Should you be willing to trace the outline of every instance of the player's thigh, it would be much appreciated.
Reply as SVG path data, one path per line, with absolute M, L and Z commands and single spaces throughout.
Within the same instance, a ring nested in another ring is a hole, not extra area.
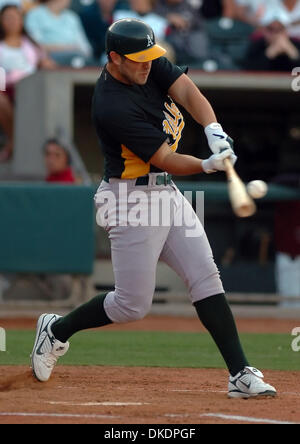
M 192 301 L 195 302 L 206 297 L 224 292 L 217 267 L 214 260 L 212 250 L 203 227 L 201 223 L 190 204 L 185 200 L 184 204 L 185 206 L 186 215 L 181 224 L 174 225 L 171 229 L 161 254 L 160 259 L 167 263 L 184 281 L 188 288 Z
M 156 270 L 159 257 L 168 234 L 169 229 L 165 227 L 144 227 L 140 226 L 136 227 L 127 226 L 125 227 L 115 227 L 110 230 L 109 234 L 111 245 L 111 250 L 112 262 L 115 279 L 115 285 L 117 293 L 124 299 L 129 298 L 136 299 L 137 304 L 143 298 L 152 298 L 155 287 Z

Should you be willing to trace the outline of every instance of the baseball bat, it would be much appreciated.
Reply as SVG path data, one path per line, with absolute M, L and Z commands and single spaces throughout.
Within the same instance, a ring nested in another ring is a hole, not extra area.
M 251 216 L 256 212 L 256 206 L 253 200 L 247 192 L 244 184 L 236 172 L 233 166 L 228 158 L 224 160 L 226 171 L 228 190 L 230 200 L 234 213 L 239 217 L 243 217 L 243 218 Z

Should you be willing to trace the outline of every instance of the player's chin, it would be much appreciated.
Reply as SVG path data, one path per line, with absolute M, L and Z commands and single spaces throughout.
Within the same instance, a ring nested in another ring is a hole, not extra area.
M 147 82 L 149 74 L 147 73 L 148 74 L 143 74 L 140 76 L 139 77 L 137 80 L 137 84 L 140 85 L 145 85 Z

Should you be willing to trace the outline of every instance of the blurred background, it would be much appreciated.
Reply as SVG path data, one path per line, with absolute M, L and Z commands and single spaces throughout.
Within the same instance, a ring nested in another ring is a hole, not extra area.
M 229 204 L 224 174 L 198 175 L 174 179 L 182 191 L 205 191 L 205 226 L 230 302 L 249 312 L 254 305 L 258 316 L 262 306 L 283 313 L 300 309 L 300 0 L 52 0 L 34 1 L 0 0 L 0 66 L 5 74 L 5 90 L 0 92 L 0 311 L 32 310 L 46 303 L 69 307 L 89 298 L 96 291 L 111 289 L 114 284 L 108 239 L 104 231 L 95 226 L 93 198 L 103 172 L 103 158 L 90 117 L 93 88 L 106 61 L 104 38 L 108 26 L 116 20 L 126 17 L 140 18 L 152 26 L 159 42 L 167 48 L 167 57 L 176 64 L 189 67 L 189 75 L 212 104 L 223 128 L 234 140 L 238 161 L 236 168 L 244 182 L 260 178 L 269 184 L 269 193 L 258 202 L 258 211 L 255 216 L 244 220 L 235 218 Z M 159 263 L 153 312 L 189 315 L 191 309 L 184 285 L 172 271 Z M 183 145 L 179 151 L 203 158 L 210 156 L 203 130 L 183 110 L 186 120 Z

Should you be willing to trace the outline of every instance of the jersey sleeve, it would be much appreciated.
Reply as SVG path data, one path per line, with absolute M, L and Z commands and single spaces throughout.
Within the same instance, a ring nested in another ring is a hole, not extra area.
M 145 162 L 147 163 L 164 142 L 167 140 L 167 135 L 165 134 L 148 121 L 143 111 L 132 104 L 128 101 L 126 101 L 126 97 L 120 97 L 121 108 L 114 112 L 110 111 L 102 113 L 102 122 L 106 128 L 106 132 L 113 140 L 118 142 L 119 145 L 124 146 Z
M 180 76 L 186 72 L 186 71 L 182 69 L 178 66 L 172 63 L 165 57 L 160 57 L 152 62 L 151 74 L 154 80 L 160 88 L 163 93 L 166 94 L 172 85 Z

